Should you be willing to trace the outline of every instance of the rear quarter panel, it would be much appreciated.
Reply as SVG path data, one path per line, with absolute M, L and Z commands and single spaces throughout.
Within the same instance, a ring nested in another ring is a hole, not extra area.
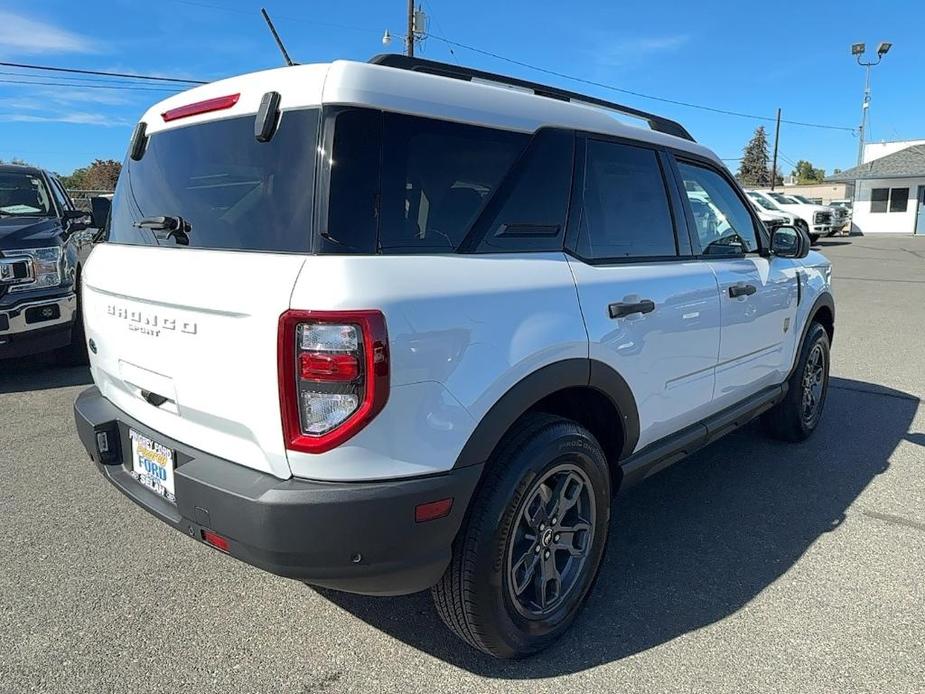
M 391 395 L 383 412 L 358 434 L 334 450 L 319 455 L 288 453 L 293 475 L 317 479 L 376 479 L 441 472 L 450 469 L 474 429 L 493 404 L 518 381 L 545 365 L 564 359 L 588 357 L 587 337 L 572 276 L 563 253 L 405 256 L 317 256 L 307 260 L 293 292 L 290 308 L 312 310 L 379 309 L 386 315 L 391 355 Z

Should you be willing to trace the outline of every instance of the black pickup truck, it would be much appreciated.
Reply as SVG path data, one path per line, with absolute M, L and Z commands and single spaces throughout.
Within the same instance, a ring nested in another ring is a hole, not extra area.
M 28 166 L 0 165 L 0 360 L 55 350 L 67 361 L 82 362 L 86 357 L 79 303 L 80 269 L 90 252 L 96 232 L 93 215 L 77 208 L 58 179 L 48 171 Z

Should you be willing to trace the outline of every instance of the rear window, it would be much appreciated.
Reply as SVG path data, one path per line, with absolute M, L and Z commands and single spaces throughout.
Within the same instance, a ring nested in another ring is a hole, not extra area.
M 350 109 L 337 114 L 330 166 L 330 193 L 327 222 L 321 233 L 322 252 L 399 254 L 455 252 L 530 140 L 529 135 L 483 127 L 398 114 Z
M 164 131 L 152 135 L 140 162 L 127 158 L 114 195 L 109 241 L 122 244 L 174 246 L 174 240 L 136 225 L 144 217 L 177 216 L 189 224 L 189 247 L 276 252 L 308 252 L 311 248 L 311 222 L 319 117 L 319 109 L 284 111 L 277 131 L 269 142 L 259 143 L 254 136 L 254 116 L 226 119 Z

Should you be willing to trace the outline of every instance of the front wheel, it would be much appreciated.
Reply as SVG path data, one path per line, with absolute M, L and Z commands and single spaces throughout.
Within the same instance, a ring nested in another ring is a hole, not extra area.
M 822 414 L 827 393 L 830 363 L 830 343 L 828 333 L 820 323 L 812 322 L 801 348 L 797 366 L 788 382 L 788 391 L 784 399 L 764 415 L 764 421 L 768 431 L 774 438 L 795 442 L 802 441 L 809 437 L 817 427 Z
M 437 610 L 448 627 L 472 646 L 498 658 L 521 658 L 546 648 L 569 628 L 587 597 L 599 569 L 608 533 L 611 491 L 608 463 L 598 442 L 586 429 L 565 418 L 542 414 L 528 415 L 509 433 L 487 465 L 484 481 L 454 546 L 450 567 L 432 591 Z
M 74 322 L 70 344 L 59 349 L 56 354 L 57 361 L 64 366 L 82 366 L 89 363 L 89 357 L 87 347 L 87 343 L 83 320 L 81 300 L 80 277 L 78 273 L 76 291 L 76 317 Z

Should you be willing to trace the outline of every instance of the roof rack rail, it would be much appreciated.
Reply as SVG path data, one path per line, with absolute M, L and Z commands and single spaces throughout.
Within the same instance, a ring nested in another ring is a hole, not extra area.
M 370 59 L 368 63 L 389 67 L 432 74 L 466 81 L 481 80 L 529 90 L 536 95 L 566 101 L 582 103 L 600 107 L 644 120 L 652 130 L 682 138 L 694 142 L 695 140 L 685 128 L 677 122 L 651 113 L 595 97 L 517 78 L 460 66 L 398 54 L 379 54 Z

